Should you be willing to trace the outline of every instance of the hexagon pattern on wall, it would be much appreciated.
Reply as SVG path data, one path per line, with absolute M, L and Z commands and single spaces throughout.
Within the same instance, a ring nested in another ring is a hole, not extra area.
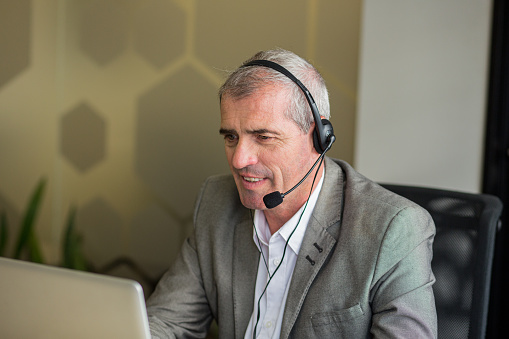
M 180 217 L 189 215 L 192 211 L 196 195 L 204 179 L 213 174 L 228 172 L 226 161 L 211 161 L 219 157 L 224 158 L 224 147 L 219 135 L 220 119 L 216 89 L 192 68 L 186 66 L 141 96 L 138 101 L 136 151 L 136 169 L 143 181 L 175 211 Z M 182 179 L 186 178 L 193 178 L 192 181 Z
M 216 92 L 221 76 L 218 69 L 233 69 L 257 50 L 279 46 L 316 60 L 327 69 L 334 85 L 346 79 L 354 84 L 357 68 L 349 66 L 353 55 L 346 54 L 354 43 L 349 42 L 352 21 L 343 1 L 337 4 L 325 1 L 295 0 L 260 0 L 254 5 L 233 0 L 214 1 L 162 0 L 95 0 L 39 3 L 31 0 L 0 1 L 0 89 L 25 71 L 30 83 L 54 83 L 53 62 L 58 61 L 55 88 L 61 95 L 53 112 L 65 111 L 56 119 L 48 118 L 46 127 L 59 123 L 59 152 L 70 165 L 54 175 L 62 175 L 62 197 L 83 201 L 90 194 L 75 190 L 77 181 L 87 181 L 97 197 L 106 188 L 96 184 L 121 171 L 125 171 L 127 180 L 121 184 L 128 188 L 108 195 L 112 200 L 121 195 L 141 193 L 136 203 L 154 203 L 151 207 L 137 212 L 118 203 L 118 212 L 100 198 L 78 208 L 77 227 L 84 230 L 86 251 L 97 264 L 126 253 L 147 267 L 154 264 L 152 274 L 157 273 L 167 257 L 170 262 L 180 247 L 177 243 L 193 229 L 191 217 L 196 194 L 205 177 L 218 173 L 229 173 L 221 138 L 218 134 L 220 115 Z M 23 104 L 18 115 L 0 114 L 0 118 L 23 123 L 27 105 Z M 335 107 L 345 107 L 344 86 L 336 86 L 331 91 L 339 102 Z M 336 126 L 344 137 L 352 128 L 343 122 Z M 0 206 L 8 199 L 10 193 L 3 187 Z M 27 89 L 22 87 L 15 94 L 23 97 Z M 108 171 L 91 171 L 103 164 Z M 2 172 L 4 180 L 12 180 L 11 175 Z M 156 231 L 162 238 L 151 239 Z M 144 218 L 151 233 L 144 229 Z M 105 154 L 111 142 L 111 154 Z M 131 165 L 137 173 L 131 176 Z M 118 91 L 109 92 L 112 86 Z M 53 20 L 60 15 L 63 20 Z M 39 102 L 31 104 L 36 109 Z
M 87 103 L 82 103 L 65 114 L 61 119 L 60 146 L 62 154 L 66 159 L 82 172 L 86 171 L 104 159 L 105 155 L 106 141 L 106 124 L 102 117 L 92 108 Z
M 83 242 L 83 251 L 86 258 L 93 264 L 96 269 L 100 269 L 111 261 L 123 254 L 122 240 L 123 230 L 123 223 L 121 218 L 110 204 L 101 198 L 97 198 L 80 208 L 77 213 L 76 226 L 77 232 L 82 236 Z
M 32 26 L 31 23 L 31 0 L 17 0 L 15 1 L 0 1 L 0 88 L 17 75 L 28 67 L 30 59 L 30 34 Z
M 120 55 L 127 48 L 129 31 L 129 6 L 125 6 L 125 1 L 121 3 L 124 5 L 119 7 L 119 2 L 115 0 L 89 0 L 83 3 L 82 12 L 80 19 L 80 45 L 84 53 L 101 66 L 106 65 Z
M 173 3 L 169 1 L 159 0 L 150 0 L 145 2 L 136 13 L 137 19 L 134 24 L 134 42 L 135 50 L 145 59 L 154 66 L 158 68 L 162 68 L 175 58 L 184 53 L 185 46 L 186 30 L 186 22 L 187 14 Z
M 307 0 L 257 0 L 246 11 L 246 3 L 242 1 L 196 1 L 196 21 L 200 23 L 196 28 L 196 55 L 213 69 L 232 69 L 238 66 L 243 61 L 258 51 L 253 48 L 262 49 L 268 49 L 276 47 L 286 48 L 300 55 L 305 54 Z M 289 16 L 293 20 L 286 20 Z

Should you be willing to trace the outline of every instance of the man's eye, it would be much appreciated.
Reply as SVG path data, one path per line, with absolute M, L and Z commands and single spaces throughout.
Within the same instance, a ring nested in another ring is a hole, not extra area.
M 224 140 L 228 142 L 234 142 L 236 140 L 236 136 L 231 134 L 225 134 L 224 136 Z
M 257 137 L 261 140 L 268 140 L 271 138 L 268 136 L 264 135 L 260 135 Z

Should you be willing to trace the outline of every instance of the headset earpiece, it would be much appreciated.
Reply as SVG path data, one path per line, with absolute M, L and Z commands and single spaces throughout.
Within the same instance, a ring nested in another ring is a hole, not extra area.
M 318 153 L 322 153 L 327 147 L 331 141 L 332 136 L 334 136 L 334 133 L 332 125 L 329 120 L 325 119 L 319 119 L 322 126 L 321 131 L 316 126 L 316 121 L 315 124 L 315 128 L 313 133 L 313 137 L 314 147 Z

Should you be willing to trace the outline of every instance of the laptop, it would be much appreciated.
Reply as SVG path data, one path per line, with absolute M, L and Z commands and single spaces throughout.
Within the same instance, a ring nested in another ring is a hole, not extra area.
M 141 339 L 150 338 L 147 316 L 142 288 L 139 283 L 132 280 L 67 269 L 4 258 L 0 258 L 0 338 L 126 338 Z

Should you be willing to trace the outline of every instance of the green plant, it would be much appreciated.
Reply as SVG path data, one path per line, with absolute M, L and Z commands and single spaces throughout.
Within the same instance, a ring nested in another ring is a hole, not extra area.
M 90 271 L 102 274 L 109 274 L 120 266 L 125 266 L 135 273 L 146 283 L 150 290 L 153 290 L 159 278 L 154 279 L 143 270 L 135 261 L 130 258 L 123 256 L 114 259 L 102 267 L 94 267 L 85 257 L 82 250 L 82 244 L 83 240 L 80 234 L 76 230 L 76 207 L 71 207 L 67 216 L 61 243 L 61 261 L 59 265 L 66 268 Z M 46 185 L 46 181 L 44 178 L 39 181 L 32 194 L 29 200 L 21 222 L 18 235 L 15 243 L 15 247 L 11 257 L 17 259 L 21 259 L 44 264 L 44 260 L 35 230 L 35 224 L 42 202 Z M 0 256 L 7 256 L 7 246 L 9 235 L 9 228 L 7 216 L 4 211 L 0 211 Z
M 13 258 L 19 260 L 25 251 L 29 261 L 40 263 L 44 262 L 35 234 L 34 227 L 35 221 L 39 211 L 46 184 L 46 179 L 41 179 L 35 189 L 30 199 L 25 213 L 21 223 L 20 232 L 17 241 Z
M 29 200 L 19 228 L 19 233 L 15 243 L 16 243 L 12 256 L 15 259 L 23 259 L 34 262 L 40 263 L 44 263 L 44 260 L 35 231 L 35 224 L 41 205 L 46 185 L 46 179 L 42 178 L 38 183 Z M 62 266 L 69 268 L 85 270 L 87 269 L 86 261 L 81 250 L 81 239 L 75 230 L 75 225 L 76 209 L 72 207 L 68 215 L 62 245 Z M 7 217 L 5 211 L 0 214 L 0 256 L 5 256 L 7 251 L 7 242 L 9 234 Z
M 85 258 L 81 249 L 82 238 L 79 234 L 75 232 L 75 226 L 76 208 L 72 207 L 70 211 L 67 220 L 67 224 L 65 230 L 65 234 L 63 238 L 62 247 L 62 265 L 63 267 L 81 270 L 88 270 L 89 266 Z

